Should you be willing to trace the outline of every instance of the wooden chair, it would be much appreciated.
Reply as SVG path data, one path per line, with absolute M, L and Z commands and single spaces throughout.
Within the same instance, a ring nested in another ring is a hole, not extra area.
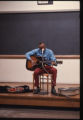
M 49 82 L 51 79 L 51 87 L 52 85 L 52 74 L 49 74 L 46 73 L 39 75 L 39 83 L 40 91 L 42 86 L 42 80 L 44 83 L 46 79 L 47 87 L 47 92 L 48 94 L 49 86 Z M 34 84 L 35 82 L 34 77 L 34 73 L 33 76 L 33 91 L 34 89 Z

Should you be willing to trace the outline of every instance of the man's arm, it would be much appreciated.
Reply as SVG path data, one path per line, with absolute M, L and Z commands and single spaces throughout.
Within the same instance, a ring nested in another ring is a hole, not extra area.
M 34 55 L 38 50 L 39 49 L 34 49 L 34 50 L 27 52 L 25 55 L 28 60 L 31 60 L 31 57 L 30 56 Z
M 55 64 L 56 66 L 56 58 L 52 50 L 50 52 L 50 58 L 52 62 L 52 66 L 53 65 Z

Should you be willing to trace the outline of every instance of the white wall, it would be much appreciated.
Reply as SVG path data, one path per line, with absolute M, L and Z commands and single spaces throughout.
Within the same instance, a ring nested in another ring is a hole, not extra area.
M 53 1 L 53 5 L 37 5 L 37 1 L 0 1 L 0 11 L 1 13 L 6 12 L 4 13 L 9 12 L 9 13 L 12 12 L 33 12 L 48 11 L 46 12 L 51 11 L 49 12 L 54 11 L 77 11 L 78 10 L 79 12 L 80 8 L 80 2 L 78 1 Z
M 55 3 L 52 5 L 37 5 L 37 1 L 0 1 L 0 13 L 13 13 L 18 12 L 20 13 L 25 12 L 23 13 L 28 12 L 45 12 L 43 11 L 47 12 L 50 11 L 48 12 L 56 11 L 54 12 L 65 11 L 80 11 L 80 2 L 78 1 L 52 1 Z M 24 59 L 0 59 L 0 82 L 32 82 L 32 72 L 28 71 L 27 71 L 25 66 L 26 60 Z M 57 83 L 63 83 L 76 84 L 80 83 L 80 60 L 78 59 L 63 59 L 63 63 L 62 65 L 58 65 L 57 68 L 58 72 L 57 77 Z
M 32 82 L 32 76 L 33 72 L 27 70 L 25 66 L 26 64 L 26 60 L 24 59 L 0 59 L 0 82 Z M 59 64 L 56 68 L 57 68 L 57 83 L 62 83 L 75 84 L 79 84 L 80 82 L 80 60 L 78 59 L 61 59 L 63 62 L 63 64 Z

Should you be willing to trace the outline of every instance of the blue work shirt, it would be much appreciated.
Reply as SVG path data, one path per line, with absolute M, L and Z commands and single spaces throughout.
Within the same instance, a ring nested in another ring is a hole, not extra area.
M 43 53 L 43 58 L 44 56 L 45 60 L 52 61 L 56 62 L 56 58 L 52 50 L 51 50 L 47 48 L 46 47 Z M 35 55 L 39 57 L 42 57 L 42 50 L 39 48 L 35 49 L 31 51 L 30 51 L 25 54 L 27 59 L 30 60 L 31 60 L 30 56 Z M 51 65 L 49 62 L 48 65 Z

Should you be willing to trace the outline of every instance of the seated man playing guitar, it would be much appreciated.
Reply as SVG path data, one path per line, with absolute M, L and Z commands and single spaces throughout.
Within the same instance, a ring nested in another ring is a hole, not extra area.
M 47 48 L 46 47 L 44 42 L 43 42 L 39 43 L 39 44 L 38 48 L 28 52 L 25 54 L 27 59 L 27 60 L 31 61 L 33 65 L 35 64 L 33 60 L 31 58 L 32 55 L 36 55 L 36 56 L 44 58 L 43 57 L 48 61 L 51 61 L 51 63 L 47 62 L 45 66 L 43 67 L 46 69 L 44 69 L 41 67 L 36 68 L 34 71 L 35 86 L 36 88 L 34 92 L 34 94 L 38 94 L 40 92 L 39 83 L 39 75 L 45 73 L 46 73 L 46 71 L 50 74 L 52 74 L 52 80 L 53 78 L 52 85 L 51 93 L 55 95 L 56 93 L 55 87 L 56 85 L 57 69 L 51 66 L 52 65 L 56 65 L 56 59 L 54 55 L 53 51 Z

